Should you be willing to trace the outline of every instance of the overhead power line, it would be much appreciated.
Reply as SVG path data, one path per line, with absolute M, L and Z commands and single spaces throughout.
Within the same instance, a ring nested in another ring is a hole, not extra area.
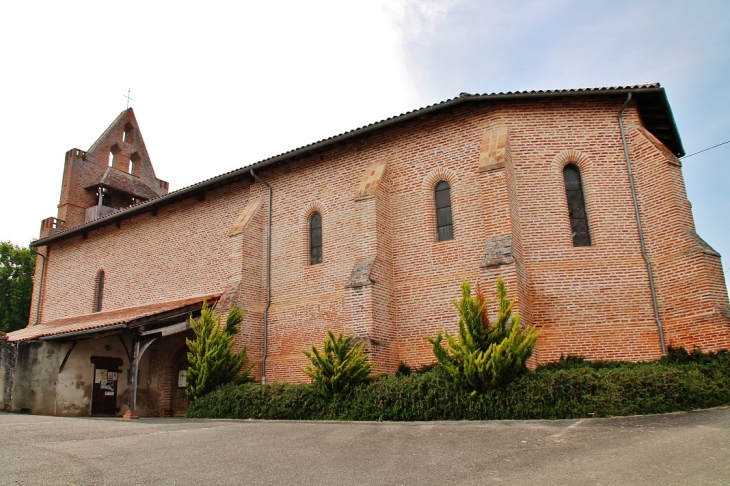
M 716 145 L 702 150 L 689 155 L 686 155 L 682 157 L 679 158 L 681 159 L 685 159 L 703 152 L 705 152 L 723 145 L 730 143 L 730 139 L 726 141 Z

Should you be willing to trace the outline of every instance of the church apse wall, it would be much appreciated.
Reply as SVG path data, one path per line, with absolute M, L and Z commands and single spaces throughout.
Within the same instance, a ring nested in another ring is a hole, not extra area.
M 665 334 L 668 345 L 711 350 L 727 347 L 728 337 L 728 294 L 724 281 L 720 255 L 697 234 L 691 212 L 691 205 L 687 198 L 679 159 L 666 149 L 652 134 L 642 127 L 637 120 L 630 128 L 632 156 L 637 162 L 636 175 L 648 249 L 655 276 L 660 312 L 665 324 Z
M 620 136 L 617 116 L 622 100 L 600 100 L 579 108 L 583 101 L 565 99 L 558 103 L 536 103 L 529 111 L 532 116 L 525 118 L 519 103 L 504 107 L 502 116 L 508 128 L 512 162 L 508 166 L 519 216 L 513 235 L 521 250 L 519 263 L 527 276 L 527 296 L 531 311 L 528 322 L 536 324 L 541 331 L 540 361 L 559 359 L 561 354 L 575 354 L 604 359 L 653 359 L 661 355 L 658 333 L 653 316 L 648 277 L 641 254 L 628 177 Z M 569 164 L 576 168 L 582 180 L 589 244 L 578 246 L 574 243 L 566 198 L 565 168 Z

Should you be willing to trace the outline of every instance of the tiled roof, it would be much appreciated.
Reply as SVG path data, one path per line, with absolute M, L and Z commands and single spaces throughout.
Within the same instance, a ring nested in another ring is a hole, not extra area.
M 22 329 L 6 334 L 7 341 L 20 341 L 33 340 L 50 336 L 57 336 L 74 333 L 81 331 L 97 330 L 102 331 L 106 328 L 114 326 L 128 324 L 140 319 L 183 308 L 204 302 L 214 302 L 220 297 L 221 293 L 199 295 L 171 301 L 159 302 L 137 306 L 62 318 Z
M 155 198 L 161 196 L 137 177 L 123 172 L 110 166 L 104 173 L 101 178 L 90 185 L 86 189 L 100 185 L 104 185 L 130 195 L 147 199 Z
M 215 188 L 248 175 L 250 171 L 264 168 L 272 164 L 328 147 L 333 144 L 376 130 L 452 106 L 471 101 L 495 101 L 503 99 L 536 98 L 545 98 L 567 96 L 585 96 L 623 94 L 631 92 L 656 95 L 658 92 L 666 104 L 664 90 L 658 82 L 634 85 L 606 87 L 548 90 L 540 90 L 476 94 L 462 93 L 456 97 L 378 121 L 280 154 L 236 169 L 132 206 L 85 224 L 57 232 L 48 237 L 32 242 L 30 247 L 38 247 L 57 240 L 73 236 L 114 222 L 140 212 L 146 212 L 156 208 Z M 683 153 L 671 111 L 667 111 L 667 115 L 674 129 L 672 134 L 677 138 L 679 149 Z
M 661 87 L 659 83 L 648 83 L 638 85 L 607 87 L 549 90 L 541 90 L 506 92 L 478 94 L 462 93 L 457 97 L 403 113 L 318 141 L 244 167 L 245 168 L 259 166 L 269 161 L 300 152 L 304 149 L 311 148 L 347 136 L 353 135 L 366 130 L 378 127 L 389 122 L 399 121 L 407 117 L 420 116 L 423 112 L 441 108 L 467 99 L 489 99 L 552 96 L 575 95 L 588 95 L 615 92 L 623 92 L 629 90 L 636 90 L 657 89 Z

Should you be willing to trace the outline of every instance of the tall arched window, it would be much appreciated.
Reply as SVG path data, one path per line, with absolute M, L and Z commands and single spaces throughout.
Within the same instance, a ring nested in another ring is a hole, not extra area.
M 94 312 L 98 312 L 102 310 L 105 274 L 103 270 L 97 274 L 95 294 L 94 307 Z
M 450 185 L 445 181 L 440 181 L 435 188 L 436 214 L 438 233 L 438 241 L 450 240 L 454 238 L 452 216 L 450 193 Z
M 591 244 L 586 208 L 579 168 L 574 164 L 569 164 L 564 167 L 563 172 L 572 234 L 573 242 L 573 246 L 590 246 Z
M 312 265 L 322 263 L 322 218 L 320 213 L 316 212 L 311 215 L 309 222 L 309 248 L 310 264 Z

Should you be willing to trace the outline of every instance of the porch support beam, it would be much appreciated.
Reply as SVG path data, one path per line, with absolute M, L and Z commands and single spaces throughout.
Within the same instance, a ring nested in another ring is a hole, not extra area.
M 139 418 L 139 413 L 136 409 L 136 402 L 138 386 L 138 377 L 139 363 L 144 353 L 148 348 L 157 338 L 153 337 L 143 344 L 140 343 L 139 336 L 135 340 L 133 349 L 132 370 L 132 381 L 131 385 L 129 409 L 124 415 L 124 419 L 126 420 Z
M 79 341 L 73 341 L 70 346 L 65 355 L 59 368 L 59 374 L 61 373 L 71 353 L 78 342 Z
M 126 355 L 128 358 L 131 367 L 132 361 L 132 356 L 121 334 L 117 334 L 117 336 L 122 345 L 123 345 Z
M 190 322 L 187 320 L 179 323 L 173 324 L 162 328 L 144 331 L 139 333 L 140 336 L 146 336 L 155 334 L 159 334 L 160 337 L 164 337 L 166 336 L 183 332 L 191 328 L 190 326 Z

